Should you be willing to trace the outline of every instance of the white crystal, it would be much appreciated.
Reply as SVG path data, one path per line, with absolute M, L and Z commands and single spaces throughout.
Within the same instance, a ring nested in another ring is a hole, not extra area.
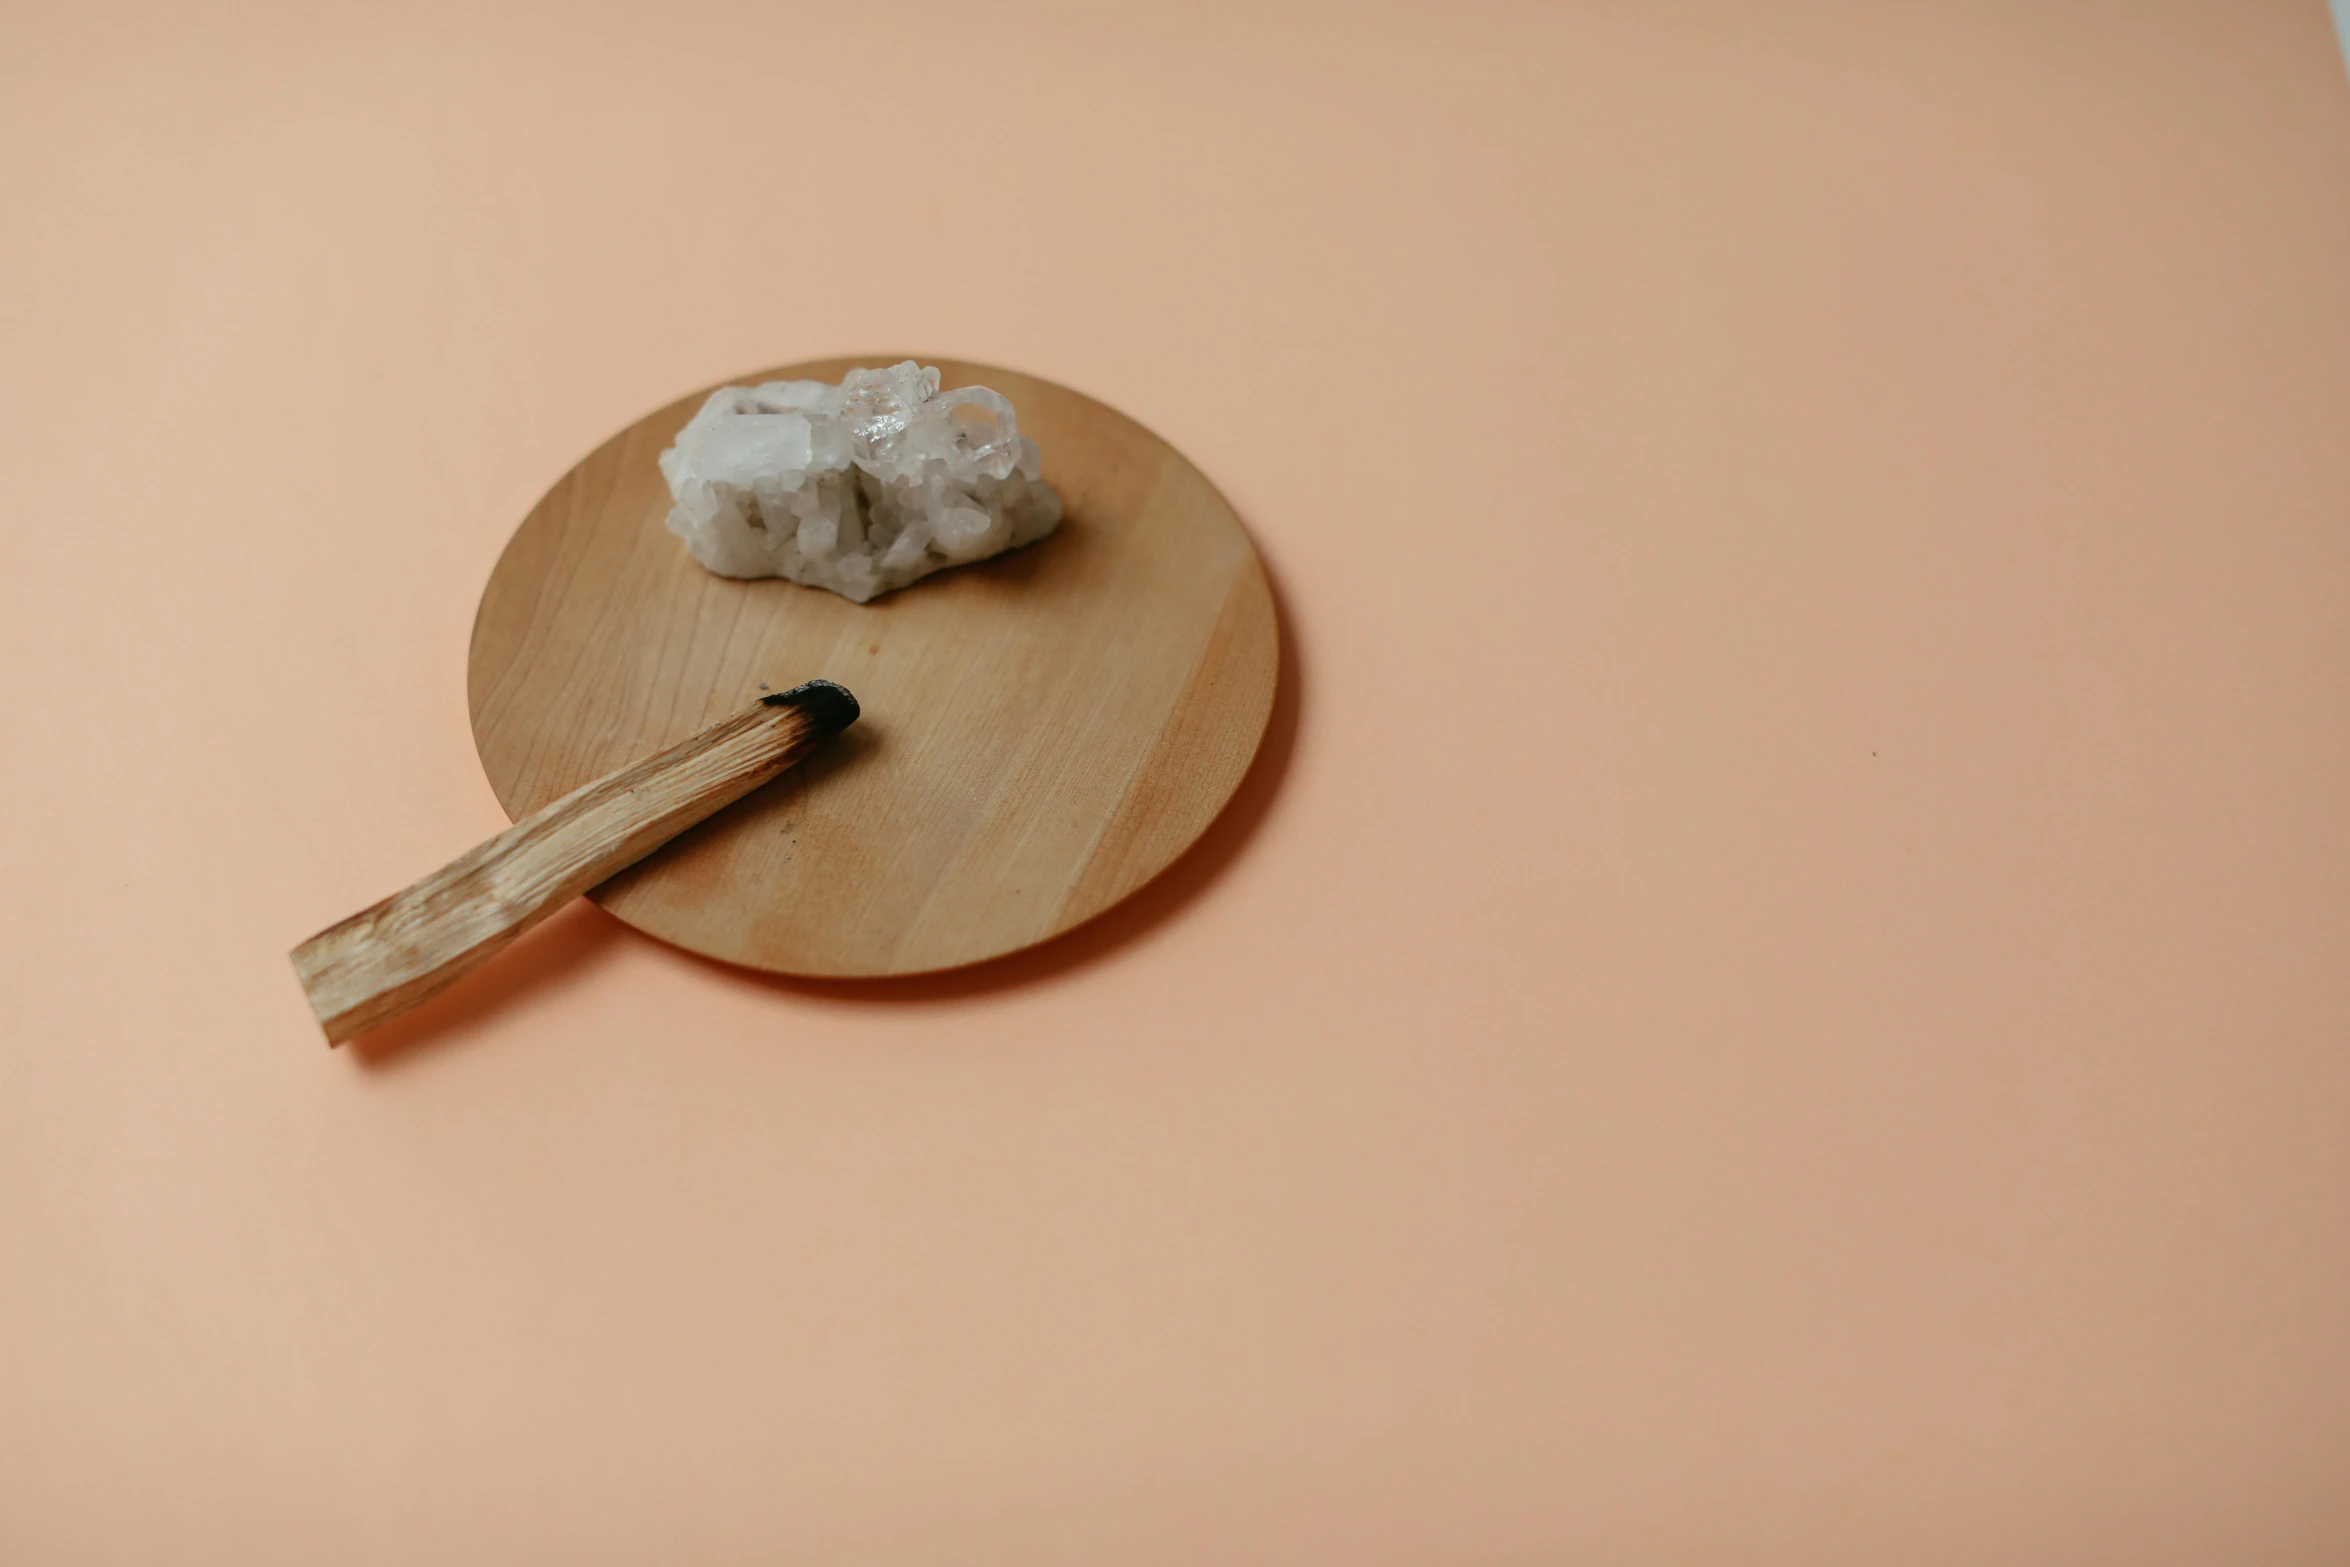
M 864 602 L 946 567 L 975 561 L 1042 538 L 1059 524 L 1060 496 L 1042 480 L 1038 447 L 1020 434 L 1010 401 L 983 387 L 938 393 L 940 372 L 909 361 L 888 368 L 853 370 L 838 387 L 819 382 L 778 382 L 715 391 L 658 462 L 675 502 L 666 523 L 706 569 L 733 578 L 780 576 Z

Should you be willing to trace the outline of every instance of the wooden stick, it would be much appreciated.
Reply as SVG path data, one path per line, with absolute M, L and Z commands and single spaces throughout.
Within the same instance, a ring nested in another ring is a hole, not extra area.
M 556 909 L 796 763 L 859 716 L 851 693 L 829 681 L 814 681 L 774 695 L 654 756 L 563 796 L 419 882 L 300 944 L 290 956 L 329 1044 L 338 1044 L 414 1007 L 476 967 Z

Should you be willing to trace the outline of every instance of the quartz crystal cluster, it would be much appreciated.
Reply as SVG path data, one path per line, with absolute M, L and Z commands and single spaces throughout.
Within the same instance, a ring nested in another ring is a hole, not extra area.
M 1019 433 L 1012 404 L 985 387 L 939 392 L 940 372 L 908 361 L 890 368 L 852 370 L 839 386 L 809 380 L 716 390 L 658 460 L 674 502 L 666 523 L 703 567 L 730 578 L 779 576 L 863 602 L 949 566 L 975 561 L 1046 536 L 1062 519 L 1061 498 L 1041 477 L 1037 445 Z

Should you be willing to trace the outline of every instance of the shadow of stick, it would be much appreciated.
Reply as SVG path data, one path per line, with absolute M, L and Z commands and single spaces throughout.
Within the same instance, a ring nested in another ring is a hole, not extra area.
M 503 1011 L 586 972 L 629 934 L 621 922 L 584 898 L 559 910 L 481 967 L 429 1001 L 349 1043 L 346 1049 L 364 1069 L 378 1070 L 434 1047 L 460 1040 Z

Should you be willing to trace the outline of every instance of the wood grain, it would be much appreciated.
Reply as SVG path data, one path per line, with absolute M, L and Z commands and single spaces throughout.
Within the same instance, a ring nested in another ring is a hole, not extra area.
M 1259 560 L 1235 513 L 1195 466 L 1136 422 L 1065 387 L 1007 370 L 926 357 L 950 387 L 983 383 L 1010 397 L 1069 508 L 1061 529 L 1035 546 L 933 577 L 867 606 L 779 580 L 735 582 L 703 572 L 662 524 L 669 502 L 654 460 L 707 393 L 685 397 L 620 432 L 569 472 L 527 516 L 492 574 L 477 619 L 468 676 L 476 744 L 497 797 L 516 816 L 683 736 L 774 683 L 817 669 L 857 691 L 866 717 L 807 767 L 741 801 L 593 891 L 598 902 L 638 929 L 711 957 L 781 973 L 839 977 L 901 975 L 963 966 L 1041 942 L 1111 907 L 1176 859 L 1216 817 L 1245 774 L 1271 710 L 1280 660 L 1274 606 Z M 875 355 L 810 362 L 733 379 L 838 378 L 850 368 L 917 356 Z
M 657 754 L 571 791 L 430 875 L 299 945 L 290 956 L 328 1041 L 340 1044 L 419 1004 L 474 969 L 559 907 L 706 817 L 780 774 L 858 716 L 857 702 L 838 686 L 820 680 L 764 699 Z

